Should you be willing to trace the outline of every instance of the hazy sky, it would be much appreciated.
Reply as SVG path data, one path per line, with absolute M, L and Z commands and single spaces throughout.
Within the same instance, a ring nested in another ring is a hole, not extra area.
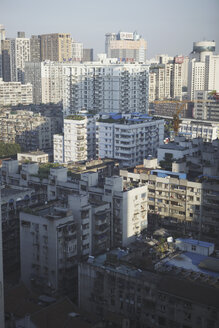
M 0 23 L 4 24 L 7 37 L 15 37 L 17 31 L 25 31 L 28 37 L 34 34 L 39 34 L 61 32 L 69 32 L 74 39 L 83 43 L 85 47 L 94 47 L 95 53 L 104 52 L 105 33 L 109 32 L 128 31 L 132 32 L 135 30 L 145 38 L 148 43 L 148 52 L 147 57 L 150 58 L 156 54 L 166 53 L 170 55 L 183 54 L 188 54 L 192 49 L 192 45 L 193 41 L 208 40 L 216 40 L 216 52 L 219 53 L 219 0 L 183 0 L 181 1 L 167 0 L 67 0 L 0 0 Z

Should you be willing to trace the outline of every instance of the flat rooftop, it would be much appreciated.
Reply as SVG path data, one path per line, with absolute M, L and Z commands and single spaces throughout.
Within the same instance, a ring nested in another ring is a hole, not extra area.
M 32 155 L 36 156 L 43 155 L 48 155 L 48 154 L 42 151 L 39 150 L 37 151 L 26 152 L 18 153 L 20 155 L 28 155 L 28 156 Z
M 182 238 L 177 238 L 178 241 L 182 241 L 182 242 L 197 246 L 205 247 L 207 248 L 215 246 L 213 245 L 215 244 L 203 241 L 192 239 L 186 238 L 188 239 Z
M 207 275 L 212 277 L 219 278 L 219 259 L 209 257 L 191 252 L 182 252 L 184 253 L 179 253 L 168 259 L 164 259 L 164 260 L 160 262 L 166 265 L 164 266 L 176 267 L 195 272 L 201 274 Z

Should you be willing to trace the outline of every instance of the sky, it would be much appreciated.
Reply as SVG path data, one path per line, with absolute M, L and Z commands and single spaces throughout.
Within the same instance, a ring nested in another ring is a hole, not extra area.
M 147 57 L 148 59 L 158 54 L 167 54 L 171 56 L 182 54 L 187 55 L 191 52 L 194 41 L 211 40 L 216 40 L 216 52 L 219 53 L 219 0 L 184 0 L 182 1 L 166 0 L 65 0 L 0 0 L 0 24 L 3 24 L 6 30 L 6 37 L 15 37 L 18 31 L 25 31 L 27 38 L 32 35 L 61 32 L 64 33 L 71 33 L 72 38 L 76 41 L 83 43 L 85 48 L 94 48 L 95 53 L 99 53 L 104 52 L 105 40 L 105 33 L 122 31 L 131 32 L 137 31 L 147 42 Z

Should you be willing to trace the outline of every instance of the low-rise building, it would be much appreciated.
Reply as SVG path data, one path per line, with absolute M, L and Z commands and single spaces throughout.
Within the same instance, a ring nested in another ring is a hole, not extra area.
M 129 250 L 116 249 L 79 264 L 79 306 L 83 310 L 104 318 L 116 327 L 126 326 L 135 328 L 174 327 L 184 328 L 197 326 L 203 328 L 208 326 L 216 328 L 219 322 L 218 291 L 218 272 L 214 277 L 214 273 L 210 270 L 206 273 L 196 272 L 197 269 L 195 264 L 191 264 L 192 269 L 181 268 L 173 265 L 165 265 L 174 255 L 170 253 L 165 259 L 164 265 L 162 265 L 162 256 L 159 255 L 159 244 L 150 241 L 140 242 L 130 245 Z M 176 261 L 180 256 L 180 254 L 176 254 Z
M 17 155 L 17 159 L 19 162 L 23 162 L 27 161 L 41 163 L 47 163 L 48 161 L 48 154 L 43 152 L 44 151 L 35 151 L 31 152 L 23 153 L 18 153 Z
M 191 239 L 178 238 L 175 242 L 175 245 L 178 249 L 189 252 L 193 252 L 199 254 L 207 256 L 211 255 L 214 251 L 214 244 L 197 240 Z
M 211 142 L 216 139 L 219 138 L 219 122 L 213 121 L 198 120 L 192 119 L 182 119 L 180 123 L 179 130 L 179 135 L 185 136 L 187 138 L 199 138 L 199 137 L 203 138 L 203 141 Z
M 170 156 L 171 159 L 175 159 L 176 160 L 184 158 L 189 155 L 190 156 L 196 156 L 200 151 L 203 143 L 201 138 L 189 139 L 184 138 L 186 137 L 181 136 L 177 136 L 173 141 L 166 144 L 160 145 L 157 151 L 157 156 L 158 162 L 162 161 L 167 157 L 165 156 Z

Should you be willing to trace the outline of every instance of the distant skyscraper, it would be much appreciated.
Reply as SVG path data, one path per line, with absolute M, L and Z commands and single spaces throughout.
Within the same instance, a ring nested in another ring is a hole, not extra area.
M 16 37 L 18 38 L 10 39 L 10 56 L 11 76 L 11 81 L 22 82 L 23 84 L 24 80 L 24 63 L 30 60 L 30 39 L 28 38 L 20 37 Z M 18 35 L 23 36 L 24 36 L 24 32 L 18 32 Z
M 142 62 L 142 63 L 146 62 L 146 54 L 147 44 L 145 40 L 139 35 L 135 32 L 134 33 L 126 32 L 119 32 L 118 34 L 114 33 L 108 33 L 104 36 L 106 36 L 105 43 L 105 51 L 109 59 L 110 58 L 117 58 L 122 61 L 131 62 L 135 61 L 138 62 Z
M 81 62 L 83 57 L 83 44 L 78 42 L 72 41 L 72 61 L 76 61 Z
M 212 55 L 206 55 L 205 58 L 205 90 L 211 90 L 209 91 L 217 90 L 215 91 L 219 92 L 219 55 L 214 55 L 210 54 Z
M 175 57 L 174 61 L 172 60 L 168 62 L 164 64 L 159 64 L 151 65 L 150 70 L 150 81 L 151 85 L 149 85 L 150 91 L 150 101 L 156 100 L 173 99 L 182 100 L 182 63 L 178 60 L 179 57 Z
M 215 41 L 199 41 L 193 43 L 193 50 L 190 55 L 190 59 L 196 58 L 195 59 L 198 61 L 204 62 L 205 61 L 205 57 L 214 53 L 215 51 L 216 45 Z
M 188 95 L 189 99 L 194 99 L 195 91 L 210 91 L 214 90 L 219 91 L 219 82 L 218 78 L 219 74 L 219 55 L 213 55 L 217 44 L 213 41 L 201 41 L 199 42 L 193 42 L 193 51 L 190 55 L 190 58 L 188 74 Z
M 41 60 L 41 40 L 40 35 L 32 35 L 30 39 L 30 61 L 33 62 L 40 62 Z
M 1 23 L 0 25 L 0 78 L 4 77 L 3 76 L 2 67 L 2 41 L 5 40 L 5 30 L 3 25 Z
M 11 81 L 11 74 L 10 57 L 11 52 L 10 49 L 10 40 L 6 39 L 7 40 L 2 40 L 1 44 L 2 52 L 2 76 L 4 81 L 7 82 Z
M 82 61 L 84 62 L 89 61 L 93 61 L 93 50 L 92 48 L 90 49 L 83 49 L 83 57 Z
M 199 62 L 194 58 L 189 62 L 188 79 L 188 95 L 189 99 L 193 100 L 194 99 L 195 91 L 200 91 L 205 89 L 205 62 Z
M 52 33 L 54 34 L 49 34 L 41 35 L 41 61 L 48 60 L 62 62 L 71 60 L 72 56 L 72 40 L 70 34 L 66 33 Z

